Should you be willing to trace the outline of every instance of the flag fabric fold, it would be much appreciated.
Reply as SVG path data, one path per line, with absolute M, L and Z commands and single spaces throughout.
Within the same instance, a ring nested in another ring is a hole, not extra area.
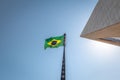
M 44 49 L 49 48 L 57 48 L 64 45 L 64 35 L 60 36 L 52 37 L 46 39 L 45 41 L 44 48 Z

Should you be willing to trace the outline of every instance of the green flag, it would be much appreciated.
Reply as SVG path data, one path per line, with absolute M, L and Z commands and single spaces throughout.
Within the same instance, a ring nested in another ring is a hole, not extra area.
M 51 37 L 45 40 L 44 49 L 49 48 L 47 47 L 52 48 L 57 48 L 64 45 L 64 35 L 61 36 Z

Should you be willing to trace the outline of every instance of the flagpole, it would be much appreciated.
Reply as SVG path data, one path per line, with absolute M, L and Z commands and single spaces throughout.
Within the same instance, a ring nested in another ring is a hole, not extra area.
M 65 64 L 65 53 L 66 41 L 66 34 L 64 32 L 64 40 L 63 53 L 62 65 L 61 74 L 61 80 L 66 80 L 66 75 L 65 70 L 66 72 L 65 67 L 66 69 Z

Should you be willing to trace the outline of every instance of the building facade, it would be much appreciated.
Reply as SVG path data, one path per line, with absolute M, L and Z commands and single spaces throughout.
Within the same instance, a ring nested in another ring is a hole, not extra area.
M 120 46 L 120 0 L 99 0 L 90 17 L 87 23 L 80 36 L 86 38 L 94 40 L 101 41 L 106 43 L 110 43 L 111 44 Z

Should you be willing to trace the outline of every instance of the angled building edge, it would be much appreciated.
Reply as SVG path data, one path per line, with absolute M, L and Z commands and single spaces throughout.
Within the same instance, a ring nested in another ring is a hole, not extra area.
M 81 34 L 80 37 L 86 38 L 98 41 L 111 44 L 115 45 L 120 46 L 120 23 L 116 23 L 116 24 L 109 26 L 99 30 L 96 30 L 96 31 L 84 34 Z M 117 38 L 119 39 L 114 39 Z M 108 38 L 112 38 L 110 39 Z M 113 41 L 112 39 L 113 38 Z
M 86 38 L 99 41 L 115 45 L 120 46 L 120 9 L 119 11 L 120 7 L 120 0 L 99 0 L 94 9 L 87 23 L 80 36 Z

